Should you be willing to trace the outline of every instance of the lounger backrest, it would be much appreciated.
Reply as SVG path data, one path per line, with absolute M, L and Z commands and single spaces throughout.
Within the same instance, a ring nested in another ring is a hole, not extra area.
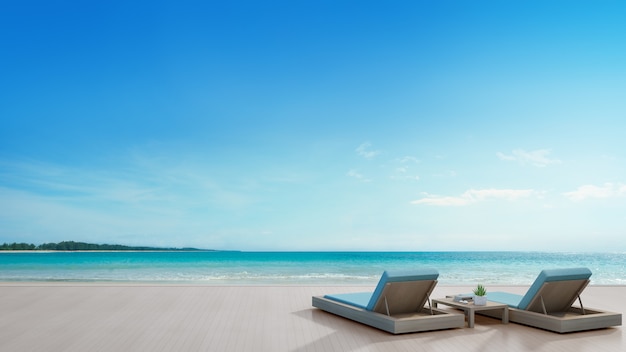
M 527 310 L 537 312 L 543 312 L 543 306 L 548 313 L 566 311 L 574 302 L 578 296 L 587 285 L 592 274 L 588 268 L 570 268 L 568 269 L 563 269 L 543 270 L 531 286 L 518 305 L 519 309 Z
M 420 311 L 436 285 L 439 273 L 433 269 L 422 269 L 409 272 L 391 272 L 385 271 L 380 280 L 368 303 L 367 310 L 374 311 L 383 314 L 387 314 L 387 307 L 390 315 Z

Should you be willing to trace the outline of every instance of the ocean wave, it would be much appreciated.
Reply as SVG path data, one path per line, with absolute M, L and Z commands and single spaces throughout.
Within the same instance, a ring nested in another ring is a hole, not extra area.
M 228 253 L 207 255 L 200 253 L 187 254 L 179 253 L 164 255 L 157 253 L 75 253 L 71 256 L 54 253 L 42 253 L 35 256 L 16 253 L 9 256 L 0 256 L 0 281 L 23 281 L 148 282 L 215 284 L 354 284 L 375 285 L 384 269 L 396 269 L 405 270 L 418 267 L 436 268 L 440 272 L 439 283 L 443 285 L 481 284 L 492 285 L 530 285 L 542 269 L 563 267 L 584 266 L 589 267 L 593 273 L 591 285 L 626 285 L 626 254 L 584 254 L 526 253 L 521 252 L 509 253 L 442 253 L 430 252 L 426 253 L 289 253 Z

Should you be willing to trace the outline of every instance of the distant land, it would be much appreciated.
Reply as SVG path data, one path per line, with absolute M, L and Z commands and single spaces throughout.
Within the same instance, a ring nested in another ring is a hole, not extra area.
M 5 243 L 0 246 L 0 251 L 215 251 L 209 249 L 187 248 L 166 248 L 142 246 L 128 246 L 112 244 L 95 244 L 71 241 L 64 241 L 57 243 L 46 243 L 39 245 L 24 243 Z

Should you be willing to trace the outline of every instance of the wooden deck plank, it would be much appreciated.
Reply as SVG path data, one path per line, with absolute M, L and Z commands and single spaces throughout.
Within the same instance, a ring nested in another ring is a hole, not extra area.
M 401 335 L 392 335 L 316 309 L 311 306 L 311 296 L 332 293 L 362 291 L 365 287 L 313 286 L 211 286 L 131 285 L 59 283 L 0 283 L 0 351 L 7 351 L 205 351 L 209 350 L 232 351 L 473 351 L 626 351 L 626 340 L 621 327 L 561 335 L 512 323 L 504 325 L 499 320 L 477 315 L 475 329 L 457 329 Z M 586 307 L 625 312 L 626 286 L 589 286 L 582 295 Z M 437 286 L 432 298 L 468 291 L 471 287 Z M 524 293 L 525 287 L 502 287 L 497 290 Z

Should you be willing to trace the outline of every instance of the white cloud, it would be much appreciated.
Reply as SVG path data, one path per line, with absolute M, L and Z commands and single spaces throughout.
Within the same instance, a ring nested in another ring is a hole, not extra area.
M 353 170 L 348 171 L 347 176 L 355 178 L 360 180 L 364 182 L 370 182 L 371 180 L 367 178 L 356 170 L 352 169 Z
M 502 160 L 510 161 L 514 161 L 518 159 L 514 156 L 506 155 L 500 152 L 497 152 L 496 155 Z
M 417 158 L 410 156 L 405 156 L 400 158 L 397 160 L 401 163 L 416 163 L 416 164 L 420 162 Z
M 426 197 L 421 199 L 412 201 L 411 204 L 422 204 L 438 206 L 462 206 L 470 204 L 470 199 L 465 198 L 461 197 L 441 196 L 431 195 L 427 195 Z
M 452 170 L 441 173 L 437 173 L 432 175 L 433 177 L 444 178 L 452 178 L 457 176 L 457 172 L 453 170 Z
M 390 176 L 390 179 L 394 180 L 407 181 L 405 180 L 412 181 L 419 181 L 420 179 L 419 175 L 414 175 L 399 173 L 400 174 Z
M 372 145 L 368 142 L 364 142 L 366 143 L 363 143 L 358 147 L 356 149 L 357 154 L 362 157 L 367 159 L 371 159 L 375 157 L 380 154 L 380 151 L 376 150 L 372 150 L 370 149 Z
M 473 190 L 473 189 L 465 192 L 463 196 L 474 200 L 479 201 L 491 198 L 511 200 L 515 200 L 519 198 L 523 198 L 531 196 L 536 191 L 530 190 L 525 190 L 503 189 L 493 189 Z
M 602 186 L 589 185 L 585 185 L 578 187 L 575 191 L 567 192 L 563 193 L 564 196 L 573 201 L 581 201 L 590 198 L 609 198 L 622 196 L 626 196 L 626 184 L 620 184 L 606 183 Z
M 420 177 L 412 170 L 413 164 L 417 164 L 420 162 L 417 158 L 409 156 L 404 156 L 406 157 L 399 158 L 392 161 L 397 165 L 393 173 L 390 177 L 390 179 L 395 180 L 402 180 L 419 181 Z
M 521 164 L 530 164 L 534 166 L 540 167 L 544 167 L 553 164 L 557 164 L 562 162 L 557 159 L 552 159 L 547 156 L 552 152 L 548 149 L 543 149 L 531 151 L 526 151 L 522 149 L 516 149 L 512 151 L 512 155 L 507 155 L 497 151 L 496 156 L 502 160 L 507 161 L 517 161 Z
M 463 206 L 490 199 L 502 199 L 510 201 L 514 201 L 521 198 L 526 198 L 538 193 L 533 190 L 498 189 L 485 189 L 479 190 L 471 189 L 458 196 L 442 196 L 426 194 L 424 198 L 412 201 L 411 204 L 422 204 L 440 206 Z

